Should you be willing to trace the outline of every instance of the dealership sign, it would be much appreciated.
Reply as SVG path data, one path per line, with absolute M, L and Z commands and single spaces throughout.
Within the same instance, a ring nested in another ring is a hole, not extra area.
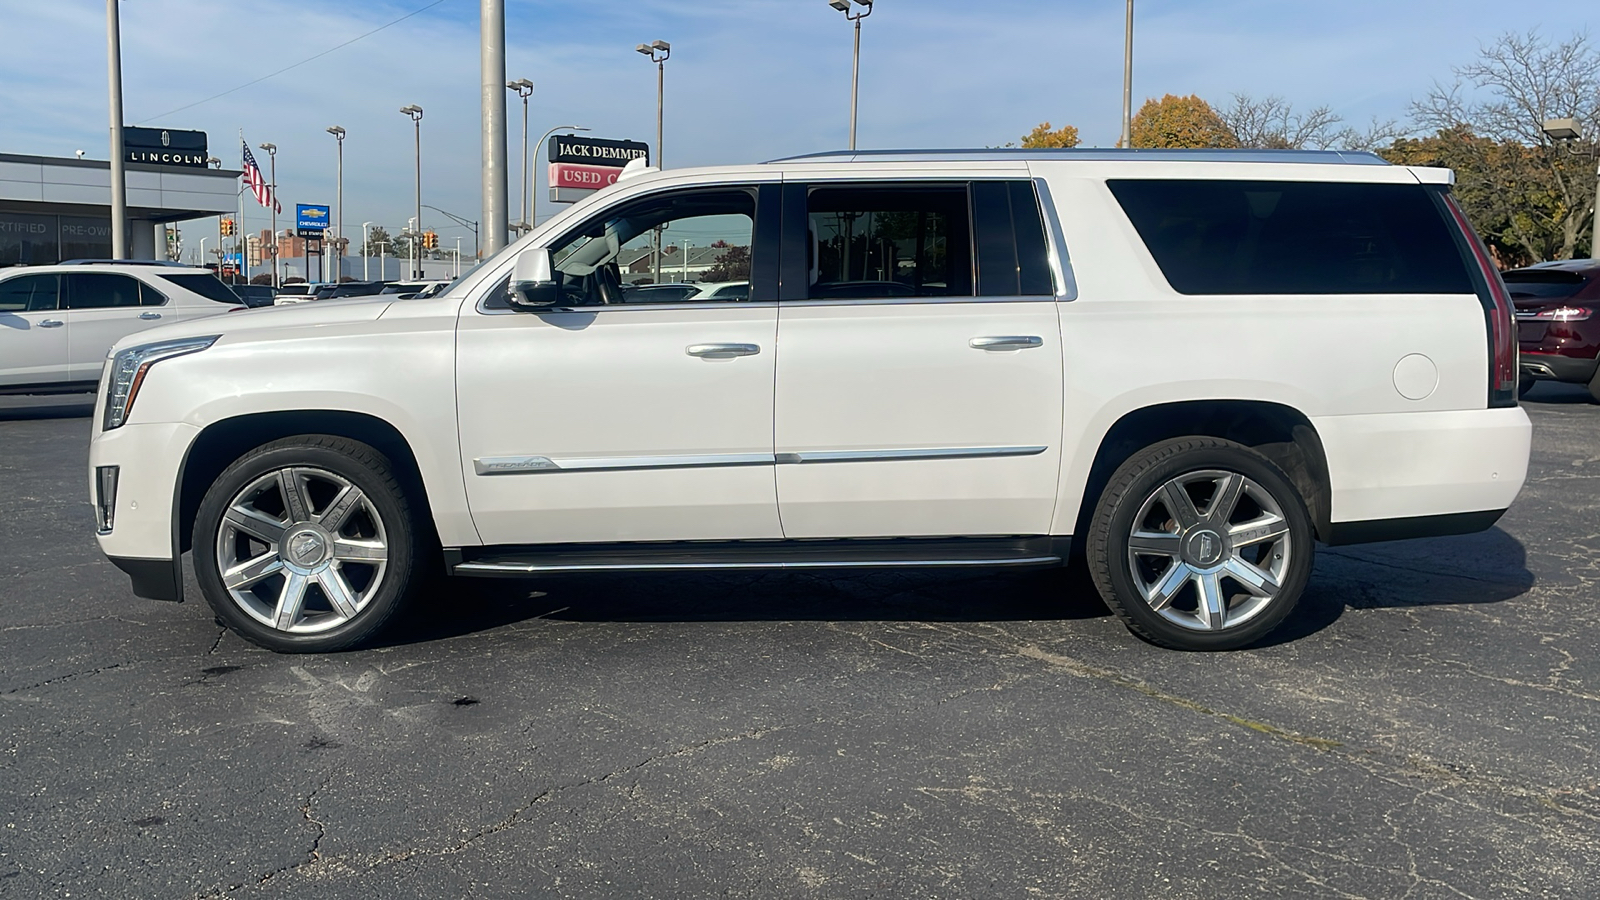
M 328 229 L 331 208 L 327 205 L 297 204 L 296 209 L 296 227 L 301 230 L 322 231 Z
M 550 198 L 556 202 L 573 202 L 614 183 L 626 165 L 637 159 L 649 160 L 649 146 L 640 142 L 578 137 L 569 135 L 558 135 L 551 138 L 548 146 Z
M 199 131 L 160 129 L 128 126 L 123 129 L 124 158 L 127 162 L 195 168 L 206 168 L 209 159 L 206 132 Z

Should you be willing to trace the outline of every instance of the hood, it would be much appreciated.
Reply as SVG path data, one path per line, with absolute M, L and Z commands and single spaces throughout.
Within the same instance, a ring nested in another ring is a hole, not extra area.
M 224 343 L 231 337 L 267 338 L 292 337 L 319 328 L 374 321 L 395 301 L 393 296 L 352 298 L 335 302 L 316 302 L 248 309 L 183 321 L 137 332 L 117 342 L 112 352 L 131 346 L 196 336 L 221 335 Z

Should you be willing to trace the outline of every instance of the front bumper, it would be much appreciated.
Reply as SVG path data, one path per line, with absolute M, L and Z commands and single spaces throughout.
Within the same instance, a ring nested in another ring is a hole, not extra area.
M 130 424 L 97 434 L 91 444 L 89 465 L 90 503 L 99 496 L 96 484 L 98 467 L 118 466 L 114 507 L 111 511 L 111 527 L 96 536 L 103 553 L 133 578 L 135 594 L 156 599 L 182 600 L 178 536 L 175 529 L 179 471 L 199 429 L 183 423 Z

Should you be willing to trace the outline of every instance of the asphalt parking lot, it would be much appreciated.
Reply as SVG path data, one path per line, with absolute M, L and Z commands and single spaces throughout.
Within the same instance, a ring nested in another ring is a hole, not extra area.
M 0 398 L 0 896 L 687 897 L 1596 897 L 1600 860 L 1600 411 L 1581 389 L 1544 384 L 1525 403 L 1535 423 L 1533 468 L 1521 498 L 1496 529 L 1476 536 L 1320 550 L 1311 590 L 1287 628 L 1264 647 L 1213 656 L 1164 651 L 1136 641 L 1071 573 L 573 577 L 524 582 L 451 581 L 384 647 L 337 656 L 273 656 L 220 630 L 190 580 L 184 605 L 139 600 L 97 550 L 85 492 L 88 410 L 78 398 Z

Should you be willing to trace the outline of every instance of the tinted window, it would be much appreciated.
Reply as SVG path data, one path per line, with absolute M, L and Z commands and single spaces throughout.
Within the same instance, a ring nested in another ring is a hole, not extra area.
M 213 274 L 175 274 L 158 276 L 164 280 L 213 301 L 235 305 L 239 305 L 239 298 Z
M 54 310 L 58 308 L 59 294 L 59 275 L 28 275 L 0 281 L 0 312 L 16 313 Z
M 978 293 L 983 296 L 1047 295 L 1053 291 L 1042 221 L 1033 186 L 1026 181 L 973 183 L 972 190 L 978 254 Z
M 1471 281 L 1451 231 L 1427 189 L 1419 185 L 1229 181 L 1113 180 L 1107 183 L 1175 291 L 1191 294 L 1474 293 Z
M 1576 295 L 1587 284 L 1587 279 L 1576 273 L 1558 270 L 1514 270 L 1501 273 L 1511 295 L 1516 298 L 1561 299 Z
M 140 282 L 128 276 L 110 273 L 71 273 L 66 276 L 68 288 L 68 306 L 72 309 L 89 309 L 135 307 L 140 305 Z
M 810 245 L 807 261 L 810 269 L 808 296 L 813 299 L 908 296 L 973 296 L 972 246 L 966 185 L 881 188 L 820 188 L 810 191 L 807 202 Z M 1014 253 L 1010 269 L 1015 270 Z

